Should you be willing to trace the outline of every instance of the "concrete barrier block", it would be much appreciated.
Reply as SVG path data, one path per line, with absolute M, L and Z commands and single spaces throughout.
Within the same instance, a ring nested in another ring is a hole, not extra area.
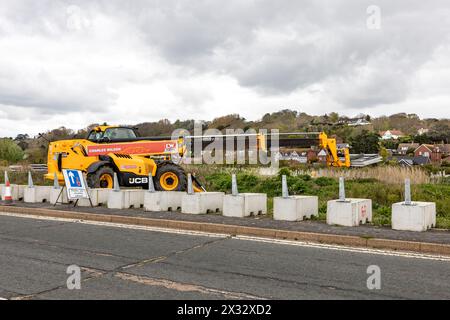
M 13 184 L 10 185 L 11 189 L 11 195 L 14 201 L 18 201 L 23 200 L 24 196 L 24 188 L 28 186 Z M 4 199 L 4 193 L 5 191 L 4 184 L 1 184 L 0 187 L 0 197 L 3 201 Z
M 107 205 L 109 192 L 111 192 L 111 189 L 101 188 L 94 188 L 92 189 L 88 189 L 89 194 L 92 202 L 92 204 L 94 207 L 98 206 Z M 80 199 L 77 204 L 78 206 L 85 207 L 90 207 L 90 204 L 89 199 Z
M 436 224 L 436 204 L 431 202 L 415 202 L 411 205 L 406 205 L 402 202 L 400 203 L 394 203 L 392 206 L 392 229 L 398 230 L 419 231 L 425 231 L 435 226 Z
M 144 196 L 145 190 L 130 189 L 128 190 L 112 191 L 108 193 L 107 207 L 111 209 L 119 209 L 140 208 L 144 205 Z
M 185 192 L 172 191 L 158 191 L 156 192 L 145 192 L 144 197 L 144 207 L 145 211 L 175 211 L 181 209 L 182 203 L 182 198 Z
M 162 210 L 161 209 L 161 200 L 162 196 L 161 192 L 157 191 L 158 192 L 146 192 L 144 196 L 144 210 L 147 211 L 164 211 Z
M 107 207 L 110 209 L 128 209 L 129 207 L 129 198 L 128 193 L 123 190 L 119 190 L 121 191 L 111 191 L 108 196 Z
M 274 220 L 293 221 L 300 221 L 306 218 L 310 219 L 312 215 L 313 216 L 318 216 L 318 196 L 308 196 L 296 195 L 298 196 L 280 197 L 274 197 Z
M 22 200 L 24 199 L 24 195 L 25 189 L 29 186 L 25 185 L 17 185 L 17 200 L 23 201 Z
M 49 202 L 50 198 L 51 190 L 54 188 L 51 186 L 35 186 L 31 188 L 26 187 L 24 190 L 24 202 L 29 203 L 34 203 Z
M 50 200 L 49 200 L 51 204 L 65 204 L 70 202 L 67 195 L 67 191 L 65 190 L 64 189 L 60 197 L 59 195 L 60 195 L 62 188 L 56 189 L 58 188 L 52 188 L 50 192 Z M 59 201 L 58 202 L 58 203 L 55 202 Z
M 99 205 L 107 205 L 108 198 L 111 191 L 111 189 L 100 188 L 96 189 L 90 189 L 95 191 L 94 193 L 93 191 L 93 196 L 97 198 L 96 201 L 98 204 Z
M 349 198 L 345 201 L 335 200 L 328 201 L 327 206 L 327 224 L 331 225 L 352 226 L 357 226 L 361 224 L 372 221 L 372 200 L 368 199 L 363 199 Z
M 224 192 L 198 192 L 200 193 L 189 194 L 185 193 L 182 197 L 182 202 L 181 209 L 182 213 L 195 214 L 205 214 L 211 212 L 217 212 L 222 211 L 223 207 L 223 202 Z
M 267 195 L 260 193 L 241 193 L 235 196 L 231 195 L 225 195 L 223 199 L 223 215 L 231 217 L 245 217 L 253 215 L 255 216 L 259 214 L 267 214 Z
M 130 206 L 130 207 L 137 208 L 143 208 L 144 202 L 144 198 L 145 190 L 140 189 L 136 189 L 134 190 L 126 190 L 129 192 Z

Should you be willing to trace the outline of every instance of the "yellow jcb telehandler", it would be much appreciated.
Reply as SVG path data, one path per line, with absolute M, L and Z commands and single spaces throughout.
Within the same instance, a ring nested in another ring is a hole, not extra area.
M 45 176 L 46 179 L 53 179 L 56 172 L 59 182 L 63 181 L 62 169 L 77 169 L 86 173 L 88 186 L 92 188 L 113 188 L 114 171 L 118 174 L 119 186 L 148 188 L 149 176 L 153 176 L 155 188 L 162 191 L 184 191 L 187 187 L 187 178 L 184 169 L 170 160 L 173 154 L 183 155 L 186 150 L 182 139 L 174 140 L 169 137 L 139 137 L 135 128 L 115 126 L 98 126 L 91 130 L 85 139 L 62 140 L 49 143 L 48 156 L 48 172 Z M 199 182 L 193 177 L 194 191 L 202 191 L 203 189 Z

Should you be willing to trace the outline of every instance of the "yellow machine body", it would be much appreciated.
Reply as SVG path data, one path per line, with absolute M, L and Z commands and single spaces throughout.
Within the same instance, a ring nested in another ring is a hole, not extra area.
M 327 151 L 327 165 L 335 167 L 350 167 L 351 162 L 350 161 L 350 153 L 348 148 L 344 148 L 338 149 L 336 139 L 332 138 L 328 138 L 328 136 L 322 131 L 319 135 L 319 147 Z M 340 154 L 343 155 L 344 161 L 341 160 Z
M 112 188 L 114 172 L 117 174 L 120 186 L 133 187 L 149 187 L 149 177 L 152 176 L 156 190 L 181 191 L 186 188 L 187 180 L 183 169 L 170 161 L 173 154 L 183 155 L 186 150 L 182 140 L 141 138 L 137 137 L 136 132 L 131 128 L 112 126 L 98 126 L 91 131 L 86 139 L 77 139 L 56 141 L 49 144 L 47 161 L 48 167 L 48 172 L 45 176 L 46 179 L 54 179 L 55 173 L 60 183 L 64 181 L 62 169 L 76 169 L 86 173 L 88 185 L 91 187 Z M 202 190 L 198 183 L 194 183 L 194 188 L 197 192 Z

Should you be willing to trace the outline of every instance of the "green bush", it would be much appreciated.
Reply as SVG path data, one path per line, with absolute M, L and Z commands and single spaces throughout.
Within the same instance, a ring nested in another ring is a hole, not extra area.
M 383 225 L 387 226 L 390 225 L 391 217 L 391 208 L 387 206 L 383 206 L 376 208 L 374 206 L 373 223 L 377 225 Z
M 337 183 L 334 179 L 326 177 L 320 177 L 316 179 L 315 180 L 315 184 L 319 186 L 329 186 L 333 185 Z
M 305 181 L 309 181 L 313 179 L 312 178 L 310 175 L 306 174 L 302 175 L 300 175 L 299 178 Z
M 284 167 L 280 169 L 279 168 L 278 175 L 280 177 L 284 175 L 288 176 L 287 177 L 291 176 L 291 170 L 288 168 Z
M 21 160 L 23 160 L 24 154 L 22 150 L 13 140 L 5 138 L 1 139 L 0 140 L 0 160 L 4 160 L 8 162 L 8 164 L 11 164 L 16 163 Z

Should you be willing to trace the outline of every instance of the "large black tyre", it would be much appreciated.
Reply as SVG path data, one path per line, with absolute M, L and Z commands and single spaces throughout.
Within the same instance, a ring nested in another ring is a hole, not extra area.
M 90 188 L 113 188 L 114 180 L 114 171 L 111 167 L 107 166 L 102 166 L 97 170 L 93 173 L 88 174 L 87 177 L 87 183 Z
M 187 179 L 186 174 L 183 168 L 173 163 L 169 162 L 164 162 L 159 164 L 154 179 L 155 189 L 159 191 L 186 191 L 187 185 Z

